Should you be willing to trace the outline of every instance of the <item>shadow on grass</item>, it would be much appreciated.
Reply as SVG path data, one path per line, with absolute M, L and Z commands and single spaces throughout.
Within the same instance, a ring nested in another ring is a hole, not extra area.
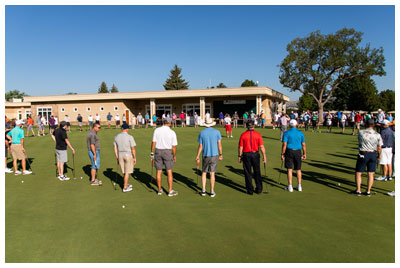
M 347 158 L 355 161 L 357 158 L 357 156 L 352 156 L 354 157 L 344 154 L 335 153 L 337 154 L 329 153 L 327 153 L 327 155 L 328 155 L 341 158 Z
M 155 172 L 154 173 L 154 177 L 150 176 L 152 175 L 141 171 L 140 168 L 136 168 L 135 167 L 134 172 L 132 175 L 137 181 L 149 191 L 153 191 L 157 192 L 158 188 L 156 183 Z
M 280 141 L 280 138 L 276 138 L 272 137 L 262 136 L 262 138 L 274 140 L 276 140 Z

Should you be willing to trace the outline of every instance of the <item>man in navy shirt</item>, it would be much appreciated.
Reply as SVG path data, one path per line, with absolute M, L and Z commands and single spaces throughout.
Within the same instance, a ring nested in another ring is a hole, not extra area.
M 221 133 L 217 130 L 212 128 L 216 123 L 210 118 L 206 118 L 204 124 L 207 128 L 201 131 L 198 137 L 198 142 L 199 144 L 196 159 L 197 165 L 199 165 L 200 158 L 200 154 L 202 151 L 202 190 L 201 195 L 204 196 L 206 195 L 206 182 L 207 172 L 211 173 L 210 174 L 210 184 L 211 188 L 210 195 L 211 197 L 215 197 L 214 187 L 215 181 L 215 174 L 217 166 L 218 160 L 223 160 L 222 152 Z
M 389 121 L 385 119 L 382 123 L 383 129 L 382 129 L 380 134 L 383 142 L 380 163 L 382 167 L 383 173 L 383 175 L 377 178 L 374 179 L 376 180 L 382 180 L 386 181 L 388 180 L 392 180 L 392 157 L 393 139 L 394 137 L 392 129 L 389 126 L 390 122 Z
M 295 171 L 296 170 L 298 182 L 297 190 L 302 192 L 301 181 L 302 177 L 301 170 L 301 161 L 306 159 L 306 146 L 305 141 L 304 134 L 296 128 L 297 121 L 293 119 L 289 123 L 291 129 L 285 132 L 283 136 L 282 153 L 281 157 L 282 161 L 285 160 L 285 168 L 287 168 L 288 186 L 284 189 L 290 191 L 288 192 L 293 192 L 292 181 L 292 175 L 293 167 Z M 303 150 L 303 154 L 301 156 L 301 150 Z

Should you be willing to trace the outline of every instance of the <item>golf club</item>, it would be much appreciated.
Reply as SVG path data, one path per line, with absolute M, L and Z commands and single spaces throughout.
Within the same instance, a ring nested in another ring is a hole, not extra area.
M 199 165 L 200 161 L 198 161 L 200 160 L 196 161 L 196 172 L 197 182 L 196 186 L 198 187 L 198 183 L 199 173 L 198 175 L 199 171 Z
M 149 182 L 149 186 L 151 187 L 151 191 L 153 191 L 153 187 L 152 189 L 151 184 L 153 180 L 153 175 L 154 163 L 154 159 L 155 158 L 151 159 L 151 176 Z
M 73 162 L 73 176 L 74 178 L 72 179 L 76 180 L 77 179 L 75 173 L 75 164 L 74 157 L 74 153 L 72 154 Z
M 119 164 L 117 159 L 117 166 L 115 174 L 115 179 L 113 183 L 114 189 L 115 191 L 116 189 L 116 183 L 118 178 L 118 174 Z
M 268 194 L 269 192 L 267 179 L 266 170 L 266 164 L 264 161 L 264 175 L 266 182 L 265 186 L 266 184 L 266 190 L 262 193 Z
M 281 175 L 283 171 L 282 172 L 283 164 L 283 160 L 281 160 L 281 164 L 280 171 L 279 175 L 278 184 L 281 184 Z
M 96 178 L 99 182 L 99 186 L 102 186 L 102 182 L 103 181 L 99 180 L 99 170 L 97 164 L 97 159 L 93 162 L 95 162 L 96 172 Z
M 56 153 L 54 154 L 55 158 L 55 167 L 56 165 L 55 173 L 57 174 L 55 174 L 57 178 L 58 174 L 58 168 L 57 161 L 57 157 Z
M 31 166 L 31 164 L 28 157 L 27 158 L 27 154 L 24 152 L 25 157 L 29 165 L 29 169 L 31 170 L 33 176 L 35 174 Z

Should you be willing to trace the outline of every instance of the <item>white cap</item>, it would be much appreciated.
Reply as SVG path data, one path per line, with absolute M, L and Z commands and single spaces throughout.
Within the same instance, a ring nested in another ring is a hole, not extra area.
M 24 121 L 22 120 L 17 120 L 15 124 L 18 125 L 24 124 Z
M 378 109 L 378 112 L 382 111 L 382 109 Z
M 383 119 L 383 125 L 389 125 L 390 123 L 391 122 L 385 119 L 384 121 Z
M 297 125 L 297 121 L 295 119 L 291 119 L 293 120 L 290 120 L 289 125 L 292 126 L 292 127 Z

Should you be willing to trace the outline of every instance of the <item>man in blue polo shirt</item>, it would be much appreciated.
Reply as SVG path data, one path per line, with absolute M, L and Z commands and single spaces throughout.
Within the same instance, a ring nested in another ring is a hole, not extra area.
M 287 175 L 288 179 L 288 186 L 284 189 L 290 191 L 288 192 L 293 192 L 292 181 L 292 175 L 293 167 L 295 171 L 296 170 L 298 182 L 297 190 L 301 192 L 302 190 L 301 181 L 302 177 L 301 170 L 301 161 L 306 159 L 306 146 L 305 141 L 304 134 L 296 128 L 297 121 L 292 119 L 289 123 L 291 129 L 285 132 L 283 136 L 282 153 L 281 157 L 282 161 L 285 160 L 285 167 L 288 171 Z M 303 154 L 301 154 L 301 150 L 303 150 Z
M 202 152 L 203 159 L 202 164 L 202 190 L 201 195 L 204 196 L 206 195 L 206 182 L 207 172 L 211 173 L 210 174 L 210 183 L 211 187 L 210 196 L 215 197 L 214 187 L 215 181 L 215 174 L 217 166 L 218 160 L 223 160 L 222 152 L 221 133 L 217 130 L 212 128 L 216 123 L 210 118 L 206 118 L 204 125 L 207 128 L 200 132 L 198 139 L 199 144 L 196 159 L 198 166 L 200 159 L 200 153 Z
M 33 173 L 27 170 L 26 169 L 26 164 L 25 160 L 26 156 L 26 152 L 24 146 L 24 130 L 21 128 L 24 123 L 22 120 L 17 120 L 14 129 L 12 129 L 8 134 L 7 132 L 6 138 L 11 142 L 12 142 L 11 148 L 11 152 L 13 159 L 14 174 L 16 175 L 20 175 L 21 173 L 18 169 L 17 160 L 21 160 L 21 163 L 23 171 L 22 174 L 24 175 L 28 175 Z

